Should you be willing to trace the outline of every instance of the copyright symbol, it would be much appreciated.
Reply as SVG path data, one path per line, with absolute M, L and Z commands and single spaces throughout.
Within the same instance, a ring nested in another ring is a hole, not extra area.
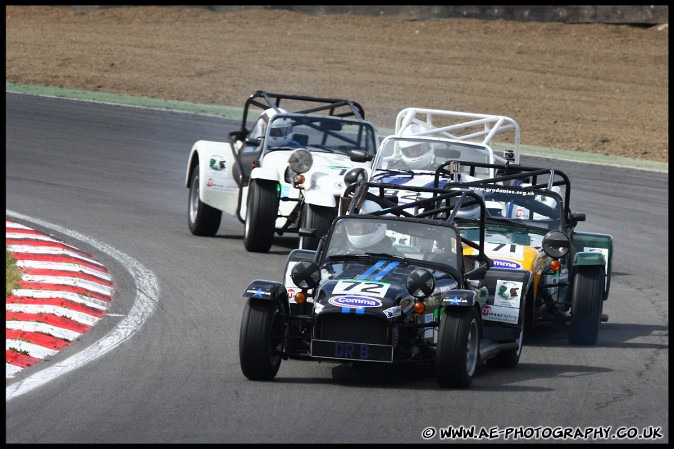
M 426 439 L 430 439 L 434 437 L 436 434 L 436 429 L 432 427 L 428 427 L 424 429 L 423 429 L 421 434 L 422 438 Z

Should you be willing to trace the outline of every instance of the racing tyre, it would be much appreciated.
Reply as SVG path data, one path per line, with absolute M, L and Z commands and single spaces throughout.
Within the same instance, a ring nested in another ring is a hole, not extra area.
M 278 212 L 279 200 L 275 182 L 256 180 L 250 182 L 248 194 L 246 217 L 244 229 L 244 245 L 247 251 L 252 252 L 268 252 L 272 245 L 275 231 L 275 224 Z
M 515 349 L 503 351 L 499 353 L 494 357 L 488 360 L 487 359 L 487 364 L 492 367 L 505 368 L 513 368 L 517 366 L 519 362 L 522 350 L 524 333 L 524 328 L 522 328 L 520 332 L 519 336 L 516 340 L 517 348 Z
M 480 315 L 475 307 L 447 309 L 440 323 L 435 365 L 436 379 L 440 387 L 464 388 L 470 385 L 478 365 L 479 359 L 480 333 Z
M 598 333 L 603 306 L 603 298 L 605 278 L 603 266 L 584 266 L 578 268 L 574 278 L 570 325 L 568 336 L 569 344 L 584 345 L 595 345 L 597 342 Z
M 188 202 L 188 222 L 191 233 L 198 236 L 212 236 L 216 234 L 220 225 L 222 215 L 222 211 L 214 208 L 202 202 L 199 198 L 199 167 L 197 164 L 192 171 Z
M 317 249 L 320 237 L 327 234 L 329 230 L 333 220 L 336 216 L 336 209 L 334 208 L 318 206 L 309 204 L 305 204 L 303 209 L 300 227 L 313 228 L 317 230 L 317 237 L 306 237 L 300 236 L 299 244 L 299 248 L 313 250 Z
M 272 380 L 279 370 L 282 358 L 283 331 L 283 322 L 279 313 L 278 306 L 275 302 L 256 299 L 249 299 L 244 309 L 240 332 L 239 348 L 240 364 L 242 372 L 249 380 Z

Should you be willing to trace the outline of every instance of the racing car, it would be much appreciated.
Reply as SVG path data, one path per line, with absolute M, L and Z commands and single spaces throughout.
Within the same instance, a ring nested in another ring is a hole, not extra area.
M 185 186 L 189 189 L 188 204 L 188 224 L 192 235 L 211 236 L 216 234 L 219 228 L 223 212 L 235 217 L 244 224 L 243 244 L 248 252 L 268 252 L 275 236 L 298 232 L 300 227 L 317 228 L 319 237 L 327 231 L 338 210 L 338 202 L 344 188 L 344 175 L 349 169 L 369 167 L 377 149 L 377 133 L 374 125 L 364 119 L 364 108 L 357 102 L 350 100 L 282 94 L 256 91 L 245 102 L 240 129 L 229 132 L 230 142 L 196 141 L 190 152 L 186 169 Z M 316 249 L 318 237 L 300 237 L 299 249 Z M 255 117 L 257 111 L 257 120 L 249 125 L 249 116 Z
M 405 108 L 399 112 L 396 118 L 395 133 L 382 139 L 379 149 L 370 169 L 362 168 L 354 168 L 346 175 L 350 183 L 367 179 L 374 182 L 405 184 L 416 186 L 432 186 L 434 182 L 435 172 L 438 167 L 451 160 L 458 160 L 494 164 L 519 163 L 520 155 L 520 128 L 515 120 L 506 116 L 420 108 Z M 474 171 L 474 176 L 480 178 L 494 178 L 496 169 L 480 168 Z M 464 179 L 468 179 L 469 174 L 464 174 Z
M 521 357 L 524 327 L 524 301 L 534 278 L 530 271 L 495 267 L 484 251 L 485 202 L 468 188 L 460 191 L 364 182 L 351 185 L 342 199 L 346 212 L 335 219 L 327 235 L 322 237 L 316 250 L 294 249 L 288 255 L 283 281 L 257 279 L 251 282 L 242 294 L 246 301 L 240 330 L 239 351 L 241 371 L 247 379 L 265 381 L 275 377 L 283 360 L 291 359 L 363 364 L 391 364 L 424 363 L 433 365 L 437 384 L 442 387 L 465 388 L 470 385 L 480 362 L 497 367 L 514 368 Z M 480 209 L 479 217 L 472 220 L 481 237 L 474 241 L 461 236 L 455 220 L 462 210 L 476 206 Z M 399 203 L 391 191 L 404 195 L 410 191 L 423 192 L 418 201 Z M 306 228 L 299 231 L 314 236 L 317 230 Z M 473 249 L 471 256 L 464 253 L 464 246 Z
M 531 328 L 536 322 L 549 321 L 568 325 L 568 342 L 577 345 L 593 345 L 597 343 L 600 323 L 608 320 L 608 315 L 603 312 L 603 305 L 608 298 L 612 270 L 613 238 L 608 234 L 577 231 L 576 226 L 587 218 L 585 214 L 571 212 L 571 181 L 562 170 L 522 166 L 517 164 L 489 164 L 461 161 L 449 161 L 437 169 L 434 186 L 442 185 L 444 189 L 471 189 L 484 199 L 487 213 L 485 243 L 485 252 L 497 267 L 529 270 L 533 275 L 533 284 L 526 297 L 525 328 Z M 457 223 L 463 237 L 476 240 L 482 238 L 483 229 L 469 222 L 461 223 Z M 475 176 L 475 170 L 493 169 L 498 173 L 494 178 L 476 178 L 472 181 L 459 180 L 457 174 L 464 172 Z M 475 250 L 467 248 L 468 254 Z

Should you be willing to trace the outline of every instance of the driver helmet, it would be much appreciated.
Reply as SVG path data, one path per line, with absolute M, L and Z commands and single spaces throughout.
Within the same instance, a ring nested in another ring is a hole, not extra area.
M 406 140 L 398 142 L 402 153 L 401 158 L 404 164 L 411 169 L 421 169 L 428 168 L 432 162 L 434 153 L 430 142 L 423 142 Z M 404 137 L 411 137 L 429 129 L 427 125 L 414 123 L 405 128 L 401 135 Z
M 277 114 L 284 114 L 288 112 L 280 107 L 277 111 L 271 108 L 264 111 L 263 113 L 267 118 L 269 122 L 268 139 L 267 146 L 272 147 L 287 145 L 291 140 L 292 124 L 292 120 L 286 117 L 274 118 Z
M 357 219 L 348 221 L 345 226 L 347 237 L 351 245 L 355 248 L 360 249 L 372 246 L 382 241 L 386 236 L 386 224 L 375 222 L 372 220 L 359 220 Z M 361 208 L 361 214 L 368 214 L 381 209 L 376 203 L 368 200 L 364 202 Z
M 468 202 L 473 201 L 473 205 L 461 207 L 456 214 L 456 218 L 471 219 L 479 219 L 480 215 L 480 204 L 472 197 L 467 196 L 464 202 Z M 480 190 L 473 190 L 478 196 L 484 200 L 484 193 Z M 455 204 L 459 197 L 451 198 L 451 202 Z

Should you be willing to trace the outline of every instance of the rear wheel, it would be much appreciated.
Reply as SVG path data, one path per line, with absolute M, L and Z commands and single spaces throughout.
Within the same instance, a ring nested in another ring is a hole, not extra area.
M 275 224 L 278 212 L 279 200 L 275 182 L 256 180 L 252 180 L 249 186 L 247 201 L 246 217 L 244 229 L 244 245 L 247 251 L 252 252 L 268 252 L 272 245 L 275 231 Z
M 517 348 L 503 351 L 491 359 L 487 360 L 487 363 L 489 366 L 501 368 L 513 368 L 517 366 L 519 362 L 522 350 L 524 333 L 524 328 L 522 328 L 518 337 L 516 340 Z
M 282 358 L 283 331 L 283 321 L 279 313 L 278 306 L 275 302 L 256 299 L 249 299 L 244 309 L 240 332 L 239 348 L 240 364 L 242 372 L 249 380 L 270 380 L 274 378 L 279 370 Z
M 478 365 L 480 337 L 479 325 L 480 321 L 479 313 L 475 307 L 447 309 L 440 324 L 435 367 L 437 383 L 442 387 L 464 388 L 470 385 Z
M 604 266 L 583 266 L 578 268 L 574 277 L 570 324 L 568 336 L 569 343 L 579 345 L 595 345 L 597 342 L 599 328 L 603 306 L 604 280 Z
M 216 234 L 220 225 L 222 215 L 222 211 L 214 208 L 202 202 L 199 198 L 199 168 L 198 164 L 193 169 L 191 175 L 191 179 L 188 202 L 188 220 L 189 228 L 192 234 L 200 236 L 212 236 Z
M 328 233 L 332 222 L 336 216 L 336 212 L 335 208 L 318 206 L 309 204 L 305 204 L 303 208 L 300 227 L 313 228 L 317 230 L 316 237 L 306 237 L 300 236 L 299 244 L 299 248 L 314 250 L 316 249 L 320 240 L 320 237 Z

